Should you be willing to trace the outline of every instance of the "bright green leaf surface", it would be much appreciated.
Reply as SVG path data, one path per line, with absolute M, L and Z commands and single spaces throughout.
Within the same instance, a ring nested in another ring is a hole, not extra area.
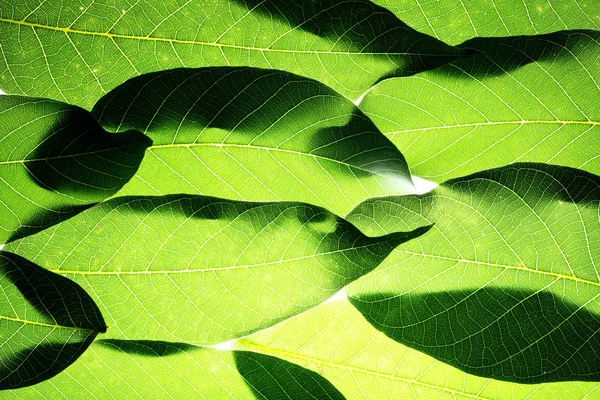
M 465 45 L 475 47 L 482 52 L 465 62 L 457 62 L 439 69 L 407 78 L 387 80 L 377 85 L 364 99 L 360 107 L 375 123 L 402 151 L 415 175 L 439 182 L 455 177 L 520 161 L 541 162 L 573 167 L 600 174 L 600 70 L 600 32 L 584 31 L 563 32 L 537 37 L 523 37 L 499 39 L 475 39 Z
M 57 1 L 26 0 L 18 2 L 3 0 L 0 5 L 0 87 L 7 92 L 47 97 L 91 107 L 98 98 L 130 77 L 149 72 L 180 67 L 240 65 L 287 70 L 322 81 L 351 98 L 357 98 L 369 87 L 383 77 L 403 75 L 435 67 L 462 55 L 462 50 L 452 48 L 435 39 L 417 32 L 400 21 L 390 12 L 366 0 L 331 0 L 315 2 L 308 0 L 289 2 L 242 0 L 193 1 L 179 0 L 124 1 L 118 4 L 111 0 Z
M 0 96 L 0 243 L 26 235 L 66 219 L 91 204 L 113 195 L 127 182 L 136 171 L 151 141 L 141 133 L 130 131 L 117 134 L 106 132 L 86 110 L 50 100 L 27 98 L 19 96 Z
M 438 38 L 449 44 L 458 44 L 473 37 L 530 35 L 543 34 L 568 29 L 600 29 L 600 8 L 596 0 L 533 0 L 521 1 L 499 0 L 449 0 L 445 1 L 433 0 L 374 0 L 375 3 L 390 10 L 401 19 L 419 31 Z
M 240 351 L 220 351 L 181 344 L 164 342 L 104 340 L 94 343 L 78 361 L 63 373 L 44 383 L 28 388 L 5 392 L 6 398 L 51 399 L 91 398 L 98 399 L 142 399 L 146 400 L 170 398 L 179 399 L 296 399 L 300 400 L 344 399 L 334 387 L 318 374 L 288 362 L 260 354 Z
M 128 195 L 160 195 L 176 193 L 189 193 L 251 201 L 289 200 L 305 202 L 322 206 L 342 215 L 368 197 L 412 193 L 412 184 L 405 160 L 397 149 L 353 103 L 319 82 L 281 71 L 233 67 L 178 69 L 154 73 L 131 79 L 101 99 L 92 111 L 105 129 L 118 130 L 136 129 L 147 133 L 154 141 L 138 173 L 120 193 Z
M 569 168 L 525 163 L 482 172 L 447 182 L 428 194 L 368 200 L 352 212 L 348 218 L 367 234 L 382 234 L 421 225 L 436 224 L 428 233 L 400 247 L 373 273 L 347 288 L 352 300 L 369 321 L 392 338 L 473 374 L 528 383 L 564 380 L 600 380 L 600 268 L 600 223 L 599 219 L 600 177 Z
M 297 203 L 248 203 L 187 195 L 159 197 L 121 197 L 100 204 L 59 225 L 7 245 L 5 249 L 14 251 L 51 270 L 74 280 L 84 287 L 98 303 L 109 326 L 107 338 L 183 341 L 204 344 L 218 343 L 265 327 L 322 302 L 348 283 L 374 268 L 400 243 L 423 232 L 390 234 L 380 238 L 367 238 L 347 222 L 318 207 Z
M 17 388 L 31 385 L 54 376 L 75 361 L 80 354 L 86 349 L 98 333 L 106 331 L 106 325 L 97 307 L 89 296 L 74 282 L 45 270 L 14 254 L 0 251 L 0 390 Z
M 349 399 L 396 400 L 418 399 L 489 400 L 505 399 L 518 400 L 576 400 L 596 398 L 600 393 L 600 384 L 592 382 L 577 382 L 524 385 L 488 379 L 466 374 L 433 358 L 391 340 L 368 324 L 357 310 L 345 301 L 324 304 L 267 330 L 256 333 L 248 338 L 238 341 L 238 348 L 272 355 L 306 367 L 322 374 Z

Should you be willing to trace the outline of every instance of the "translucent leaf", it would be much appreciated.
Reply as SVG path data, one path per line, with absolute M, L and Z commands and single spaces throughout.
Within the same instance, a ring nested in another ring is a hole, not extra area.
M 180 69 L 158 72 L 131 79 L 102 98 L 92 111 L 106 129 L 115 130 L 135 129 L 145 132 L 154 141 L 137 175 L 120 193 L 130 195 L 160 195 L 176 193 L 189 193 L 251 201 L 268 201 L 277 200 L 300 201 L 323 206 L 343 215 L 368 197 L 412 192 L 412 184 L 405 160 L 393 144 L 348 100 L 321 83 L 282 71 L 234 67 L 217 67 L 197 69 Z
M 22 237 L 66 219 L 92 204 L 116 193 L 135 173 L 151 140 L 139 132 L 129 131 L 116 134 L 105 131 L 88 112 L 80 108 L 50 100 L 2 95 L 0 99 L 0 243 Z
M 598 217 L 600 197 L 600 177 L 567 167 L 523 163 L 483 172 L 449 181 L 427 194 L 368 200 L 347 217 L 367 234 L 381 234 L 414 226 L 434 224 L 429 233 L 400 247 L 373 273 L 347 288 L 353 303 L 373 325 L 392 338 L 470 373 L 505 380 L 528 383 L 574 380 L 588 381 L 600 379 L 600 271 L 597 266 L 600 259 L 600 221 Z
M 161 197 L 121 197 L 104 202 L 54 227 L 7 245 L 6 249 L 22 255 L 52 271 L 70 278 L 84 287 L 97 302 L 107 321 L 109 338 L 181 341 L 200 344 L 214 344 L 264 328 L 326 300 L 342 287 L 376 267 L 398 244 L 422 233 L 425 229 L 373 238 L 366 237 L 350 224 L 321 208 L 300 203 L 249 203 L 188 195 L 174 195 Z
M 32 385 L 55 375 L 71 364 L 82 354 L 99 332 L 106 332 L 106 326 L 99 310 L 87 293 L 77 284 L 65 278 L 47 271 L 17 255 L 0 251 L 0 389 L 12 389 Z
M 394 400 L 398 399 L 483 400 L 511 399 L 518 400 L 577 400 L 596 397 L 600 392 L 600 385 L 596 382 L 568 382 L 527 385 L 501 381 L 470 375 L 420 352 L 393 341 L 375 329 L 346 301 L 323 304 L 271 328 L 237 341 L 236 348 L 272 355 L 300 365 L 319 373 L 328 380 L 348 399 Z
M 464 45 L 476 48 L 481 52 L 465 62 L 457 62 L 433 71 L 406 78 L 388 80 L 377 85 L 364 99 L 360 107 L 406 156 L 413 174 L 437 182 L 514 162 L 540 162 L 569 166 L 600 174 L 600 159 L 597 152 L 600 147 L 600 32 L 584 31 L 555 33 L 536 37 L 519 37 L 471 40 Z
M 370 86 L 384 77 L 403 75 L 434 67 L 464 55 L 463 50 L 455 49 L 410 28 L 388 11 L 366 0 L 331 0 L 315 2 L 309 0 L 281 3 L 274 0 L 261 1 L 249 0 L 190 1 L 182 0 L 115 3 L 109 0 L 85 0 L 80 2 L 31 0 L 16 3 L 9 0 L 0 1 L 0 86 L 5 92 L 47 97 L 91 107 L 98 98 L 128 78 L 144 73 L 180 67 L 193 67 L 239 65 L 286 70 L 322 81 L 351 98 L 357 98 Z
M 65 398 L 78 398 L 84 395 L 92 398 L 111 399 L 161 399 L 165 398 L 188 399 L 299 399 L 343 399 L 340 393 L 328 382 L 316 373 L 275 357 L 242 351 L 220 351 L 177 343 L 145 341 L 100 340 L 94 343 L 78 361 L 63 373 L 46 382 L 29 388 L 4 392 L 6 398 L 48 399 Z
M 464 0 L 460 1 L 414 0 L 401 1 L 389 0 L 374 0 L 375 3 L 390 10 L 397 16 L 419 31 L 433 36 L 450 44 L 457 44 L 474 37 L 501 36 L 536 35 L 568 29 L 591 29 L 600 30 L 598 4 L 594 1 L 568 0 L 538 0 L 516 1 L 490 0 Z

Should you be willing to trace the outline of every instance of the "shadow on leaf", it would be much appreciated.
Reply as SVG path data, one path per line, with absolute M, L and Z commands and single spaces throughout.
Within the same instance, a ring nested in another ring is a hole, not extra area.
M 235 361 L 238 370 L 258 399 L 295 399 L 299 400 L 330 399 L 346 399 L 327 379 L 316 373 L 300 366 L 278 358 L 248 351 L 234 351 Z
M 128 340 L 106 339 L 102 339 L 95 342 L 107 348 L 113 349 L 117 349 L 126 353 L 151 357 L 162 357 L 198 349 L 201 348 L 189 344 L 160 341 L 142 340 Z
M 366 0 L 327 0 L 323 1 L 299 0 L 288 2 L 273 0 L 234 0 L 246 7 L 254 13 L 258 12 L 269 18 L 275 18 L 284 23 L 289 24 L 292 30 L 298 29 L 329 40 L 333 45 L 330 51 L 348 52 L 348 47 L 356 51 L 394 62 L 399 67 L 395 70 L 386 77 L 404 76 L 435 68 L 446 63 L 470 54 L 470 52 L 449 46 L 435 38 L 419 32 L 410 27 L 400 20 L 389 10 Z M 285 34 L 271 45 L 276 48 L 278 41 L 287 39 Z
M 357 296 L 350 299 L 352 303 L 374 327 L 396 341 L 421 351 L 471 374 L 502 380 L 524 383 L 537 383 L 574 380 L 589 381 L 600 380 L 600 316 L 579 307 L 551 293 L 485 287 L 477 290 L 397 295 L 382 293 Z
M 0 389 L 12 389 L 32 385 L 50 378 L 63 370 L 71 364 L 86 350 L 98 333 L 107 331 L 105 322 L 97 306 L 85 291 L 76 283 L 42 268 L 17 255 L 6 252 L 0 252 L 0 280 L 3 297 L 11 305 L 10 309 L 1 310 L 3 315 L 8 316 L 7 324 L 3 329 L 14 332 L 3 339 L 0 355 Z M 42 316 L 33 316 L 27 305 L 31 306 Z M 11 289 L 13 285 L 17 291 Z
M 528 64 L 548 60 L 556 60 L 566 57 L 571 57 L 589 45 L 596 46 L 600 39 L 600 32 L 583 30 L 574 30 L 572 31 L 562 31 L 543 35 L 502 37 L 495 38 L 479 37 L 468 40 L 457 47 L 475 50 L 477 54 L 467 60 L 460 60 L 453 62 L 453 66 L 443 69 L 449 74 L 464 78 L 494 76 L 502 75 Z
M 63 112 L 53 126 L 49 128 L 46 137 L 36 148 L 27 159 L 25 164 L 31 178 L 37 184 L 45 189 L 76 197 L 80 199 L 99 200 L 114 194 L 132 177 L 141 162 L 147 147 L 151 146 L 151 140 L 140 132 L 132 131 L 117 133 L 106 132 L 86 110 L 74 107 Z

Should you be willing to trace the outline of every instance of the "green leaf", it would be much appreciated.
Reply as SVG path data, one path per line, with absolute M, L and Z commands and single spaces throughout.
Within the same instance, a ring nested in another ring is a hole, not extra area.
M 435 224 L 429 233 L 400 247 L 373 273 L 347 288 L 353 303 L 373 325 L 392 338 L 470 373 L 505 380 L 530 383 L 570 380 L 600 380 L 600 268 L 600 222 L 598 215 L 600 196 L 600 177 L 567 167 L 523 163 L 483 172 L 446 182 L 428 194 L 375 199 L 365 202 L 349 215 L 348 219 L 367 234 L 380 234 L 426 224 Z
M 390 10 L 399 18 L 405 21 L 412 27 L 419 31 L 435 37 L 449 44 L 457 44 L 474 37 L 501 36 L 536 35 L 569 29 L 591 29 L 600 30 L 600 14 L 597 3 L 593 1 L 569 0 L 538 0 L 516 1 L 486 0 L 469 0 L 440 2 L 436 0 L 374 0 L 375 3 Z
M 181 67 L 193 67 L 239 65 L 286 70 L 322 81 L 351 98 L 358 98 L 367 88 L 384 77 L 404 75 L 435 67 L 461 56 L 465 53 L 410 28 L 388 11 L 366 0 L 330 0 L 317 2 L 304 0 L 288 3 L 248 0 L 187 1 L 183 0 L 128 2 L 120 4 L 106 0 L 85 0 L 80 2 L 29 0 L 17 3 L 9 0 L 3 0 L 0 5 L 0 87 L 7 92 L 47 97 L 91 107 L 98 98 L 130 77 L 150 72 Z
M 77 284 L 65 278 L 47 271 L 17 255 L 0 251 L 0 389 L 12 389 L 32 385 L 56 375 L 76 360 L 90 344 L 99 332 L 106 332 L 106 326 L 98 308 L 84 290 Z
M 355 279 L 376 267 L 396 245 L 423 232 L 397 233 L 378 238 L 367 238 L 350 224 L 321 208 L 300 203 L 248 203 L 189 195 L 174 195 L 161 197 L 121 197 L 104 202 L 59 225 L 7 245 L 7 249 L 22 255 L 50 270 L 70 278 L 82 285 L 98 303 L 108 323 L 110 338 L 180 341 L 202 344 L 214 344 L 258 330 L 318 304 Z
M 59 222 L 86 208 L 91 204 L 113 195 L 127 182 L 136 171 L 143 157 L 145 150 L 152 142 L 140 132 L 129 131 L 117 134 L 107 132 L 100 127 L 90 113 L 80 108 L 49 100 L 28 98 L 17 96 L 0 96 L 0 243 L 27 235 Z
M 557 33 L 535 37 L 516 37 L 500 39 L 474 39 L 464 45 L 479 49 L 480 53 L 465 62 L 457 62 L 433 71 L 406 78 L 388 80 L 377 85 L 364 99 L 360 107 L 405 155 L 413 173 L 418 176 L 439 182 L 485 169 L 489 169 L 515 162 L 541 162 L 568 166 L 600 174 L 600 159 L 597 152 L 600 147 L 600 32 L 583 31 Z
M 530 400 L 577 400 L 596 397 L 600 392 L 600 384 L 593 382 L 550 383 L 531 385 L 518 384 L 479 377 L 467 374 L 422 353 L 395 342 L 376 330 L 346 301 L 327 303 L 288 320 L 276 326 L 237 341 L 236 348 L 267 354 L 293 362 L 319 373 L 333 384 L 348 399 L 364 399 L 383 400 L 410 399 L 495 400 L 499 399 Z
M 237 67 L 216 67 L 197 69 L 180 69 L 158 72 L 131 79 L 101 99 L 92 112 L 106 129 L 115 130 L 137 129 L 149 135 L 154 141 L 138 173 L 120 193 L 128 195 L 160 195 L 178 193 L 199 194 L 250 201 L 270 201 L 277 200 L 300 201 L 327 207 L 338 214 L 344 214 L 368 197 L 412 192 L 412 181 L 404 158 L 396 148 L 354 104 L 321 83 L 282 71 Z
M 165 398 L 186 399 L 195 398 L 208 399 L 344 399 L 330 383 L 316 373 L 275 357 L 240 351 L 220 351 L 177 343 L 145 341 L 100 340 L 94 343 L 78 361 L 63 373 L 48 381 L 34 387 L 6 392 L 6 398 L 31 399 L 79 398 L 85 393 L 86 397 L 102 399 L 161 399 Z

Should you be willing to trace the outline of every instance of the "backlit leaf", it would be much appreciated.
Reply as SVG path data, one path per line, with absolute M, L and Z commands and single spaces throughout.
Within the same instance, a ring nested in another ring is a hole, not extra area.
M 118 131 L 132 129 L 143 131 L 154 141 L 137 175 L 120 193 L 128 195 L 160 195 L 176 193 L 189 193 L 251 201 L 265 201 L 278 200 L 301 201 L 326 207 L 339 214 L 345 214 L 361 201 L 369 197 L 390 194 L 405 194 L 412 191 L 412 184 L 405 160 L 396 148 L 354 104 L 321 83 L 281 71 L 233 67 L 179 69 L 154 73 L 131 79 L 101 99 L 92 112 L 106 129 Z
M 374 0 L 375 3 L 390 10 L 397 16 L 419 31 L 438 38 L 449 44 L 457 44 L 474 37 L 532 35 L 543 34 L 568 29 L 591 29 L 600 30 L 600 12 L 597 2 L 587 0 L 529 0 L 525 1 L 479 0 L 444 1 L 432 0 Z
M 260 354 L 241 351 L 220 351 L 177 343 L 145 341 L 100 340 L 94 343 L 78 361 L 63 373 L 37 386 L 3 393 L 8 398 L 47 399 L 88 397 L 102 399 L 141 399 L 145 400 L 171 398 L 180 399 L 282 399 L 344 399 L 337 390 L 323 378 L 311 371 L 277 358 Z M 237 372 L 238 367 L 244 372 Z
M 237 341 L 235 348 L 267 354 L 293 362 L 319 373 L 330 382 L 348 399 L 397 400 L 419 399 L 424 400 L 495 400 L 500 399 L 529 400 L 569 400 L 592 399 L 600 395 L 600 385 L 596 382 L 571 382 L 528 385 L 518 384 L 469 375 L 420 352 L 393 341 L 373 328 L 346 300 L 323 304 L 273 327 Z
M 54 376 L 72 363 L 82 354 L 99 332 L 106 332 L 106 326 L 99 310 L 87 293 L 74 282 L 45 270 L 17 255 L 6 252 L 0 252 L 0 390 L 29 386 Z
M 415 31 L 396 18 L 391 12 L 366 0 L 329 0 L 316 2 L 309 0 L 289 2 L 242 0 L 193 1 L 181 0 L 124 1 L 119 3 L 109 0 L 58 1 L 28 0 L 18 2 L 3 0 L 0 5 L 0 88 L 10 93 L 47 97 L 91 107 L 98 98 L 130 77 L 150 72 L 181 67 L 193 67 L 239 65 L 286 70 L 320 80 L 351 98 L 357 98 L 370 86 L 384 77 L 403 75 L 435 67 L 458 57 L 465 53 Z
M 573 380 L 600 380 L 600 268 L 600 222 L 599 217 L 600 177 L 578 170 L 548 165 L 523 163 L 482 172 L 447 182 L 427 194 L 368 200 L 347 217 L 367 234 L 382 234 L 415 226 L 435 224 L 428 234 L 409 242 L 395 250 L 376 271 L 347 288 L 353 303 L 374 326 L 396 340 L 473 374 L 505 380 L 527 383 Z
M 498 167 L 514 162 L 541 162 L 574 167 L 600 175 L 600 32 L 588 31 L 570 31 L 534 37 L 516 37 L 497 39 L 474 39 L 464 45 L 477 48 L 481 52 L 465 62 L 459 62 L 412 77 L 384 81 L 367 94 L 360 107 L 375 123 L 402 151 L 415 175 L 439 182 L 478 171 Z
M 116 193 L 135 173 L 143 157 L 145 150 L 152 142 L 140 132 L 130 131 L 115 134 L 103 130 L 89 113 L 81 108 L 50 100 L 0 95 L 0 243 L 21 237 L 59 222 L 73 215 L 92 204 Z
M 378 238 L 367 238 L 350 224 L 321 208 L 300 203 L 249 203 L 188 195 L 174 195 L 161 197 L 121 197 L 104 202 L 63 223 L 34 235 L 8 244 L 5 248 L 24 256 L 46 268 L 76 281 L 96 300 L 109 326 L 107 338 L 182 341 L 199 344 L 214 344 L 258 330 L 318 304 L 355 279 L 376 267 L 398 244 L 422 233 L 423 229 L 408 233 L 396 233 Z

